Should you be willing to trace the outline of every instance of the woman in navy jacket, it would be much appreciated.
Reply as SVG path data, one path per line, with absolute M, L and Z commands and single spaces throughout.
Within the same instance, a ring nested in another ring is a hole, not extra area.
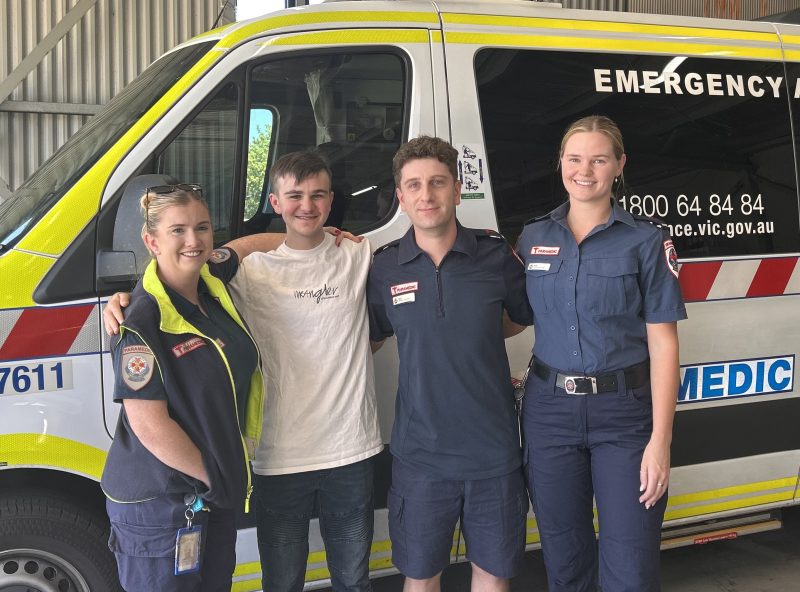
M 115 397 L 123 406 L 102 479 L 111 525 L 109 546 L 116 556 L 121 583 L 127 591 L 229 591 L 235 563 L 235 512 L 244 508 L 250 492 L 249 458 L 259 439 L 262 421 L 263 389 L 257 349 L 221 280 L 211 276 L 206 263 L 213 248 L 213 231 L 208 208 L 197 185 L 179 185 L 149 188 L 141 202 L 145 220 L 142 236 L 153 258 L 133 293 L 119 337 L 111 347 L 115 369 Z

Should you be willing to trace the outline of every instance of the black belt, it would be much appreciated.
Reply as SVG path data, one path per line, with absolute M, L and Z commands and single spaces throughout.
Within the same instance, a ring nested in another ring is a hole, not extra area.
M 589 376 L 566 374 L 554 369 L 534 358 L 532 362 L 532 369 L 535 375 L 543 380 L 548 381 L 555 375 L 555 385 L 569 394 L 576 395 L 585 395 L 616 391 L 618 387 L 617 373 L 611 373 L 595 376 Z M 626 389 L 638 388 L 646 384 L 650 376 L 648 359 L 623 370 Z

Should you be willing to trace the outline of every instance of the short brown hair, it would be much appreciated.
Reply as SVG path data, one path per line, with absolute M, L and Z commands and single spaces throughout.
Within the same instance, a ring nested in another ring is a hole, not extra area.
M 433 158 L 446 165 L 454 180 L 458 179 L 457 171 L 458 151 L 449 143 L 441 138 L 423 135 L 404 143 L 398 150 L 393 158 L 393 174 L 396 186 L 400 187 L 401 173 L 402 169 L 409 161 L 418 159 Z
M 332 182 L 332 174 L 328 163 L 324 157 L 318 152 L 314 150 L 306 150 L 288 153 L 280 157 L 273 165 L 269 175 L 271 185 L 274 190 L 277 186 L 278 179 L 282 177 L 292 177 L 299 183 L 310 177 L 319 174 L 321 171 L 326 173 L 330 182 Z

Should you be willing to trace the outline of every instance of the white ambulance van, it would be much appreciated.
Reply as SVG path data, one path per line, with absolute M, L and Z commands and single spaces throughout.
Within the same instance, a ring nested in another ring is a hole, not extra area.
M 0 207 L 0 587 L 90 592 L 116 590 L 114 559 L 106 549 L 107 527 L 99 480 L 120 407 L 112 401 L 112 368 L 99 314 L 108 295 L 131 287 L 148 260 L 139 237 L 138 197 L 147 186 L 180 181 L 201 184 L 210 203 L 217 244 L 251 232 L 281 230 L 281 220 L 267 205 L 267 174 L 277 156 L 316 145 L 331 158 L 335 199 L 330 223 L 368 236 L 376 247 L 403 235 L 410 223 L 393 198 L 391 158 L 401 142 L 425 132 L 447 138 L 458 148 L 464 193 L 457 214 L 464 225 L 499 229 L 513 244 L 526 220 L 549 211 L 565 199 L 556 166 L 559 138 L 569 122 L 588 114 L 606 114 L 620 123 L 629 156 L 621 204 L 633 213 L 659 217 L 668 223 L 678 252 L 689 319 L 680 325 L 682 379 L 673 442 L 673 470 L 664 533 L 664 546 L 698 543 L 780 526 L 779 508 L 798 504 L 800 390 L 794 381 L 800 345 L 800 235 L 796 121 L 800 115 L 800 26 L 578 11 L 524 1 L 408 1 L 335 2 L 285 11 L 211 31 L 162 56 L 78 133 Z M 376 530 L 370 565 L 375 576 L 392 571 L 385 505 L 390 455 L 381 454 L 376 486 Z M 252 516 L 241 516 L 233 591 L 259 590 L 261 578 Z M 383 434 L 390 435 L 397 370 L 396 348 L 388 346 L 375 357 Z M 309 589 L 328 583 L 324 549 L 315 526 L 307 574 Z M 507 342 L 513 371 L 521 372 L 528 360 L 533 329 Z M 528 545 L 539 544 L 534 514 L 528 516 Z M 457 532 L 451 560 L 463 560 L 465 547 Z M 20 139 L 9 136 L 0 140 L 11 150 Z

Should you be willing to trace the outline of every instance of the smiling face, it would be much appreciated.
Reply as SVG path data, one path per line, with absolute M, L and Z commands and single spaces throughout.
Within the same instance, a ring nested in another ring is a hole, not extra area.
M 286 225 L 286 244 L 292 249 L 310 249 L 320 244 L 324 237 L 323 226 L 330 212 L 333 196 L 330 177 L 324 170 L 305 178 L 299 183 L 293 175 L 282 176 L 275 180 L 275 193 L 270 193 L 270 202 L 274 210 L 281 215 Z
M 186 278 L 194 275 L 199 276 L 199 270 L 208 259 L 213 248 L 213 233 L 208 208 L 200 201 L 192 200 L 184 205 L 169 206 L 159 213 L 159 220 L 152 232 L 145 233 L 144 238 L 146 245 L 155 256 L 158 264 L 159 271 L 169 284 L 170 278 Z
M 623 153 L 619 159 L 615 156 L 612 140 L 603 132 L 591 131 L 574 133 L 566 141 L 560 161 L 563 182 L 571 201 L 584 202 L 597 202 L 609 200 L 612 195 L 614 179 L 622 173 L 626 158 Z
M 455 208 L 460 203 L 461 183 L 454 179 L 447 165 L 434 158 L 419 158 L 407 161 L 401 169 L 400 181 L 396 191 L 401 206 L 411 220 L 416 232 L 431 235 L 440 235 L 452 230 L 456 224 Z

